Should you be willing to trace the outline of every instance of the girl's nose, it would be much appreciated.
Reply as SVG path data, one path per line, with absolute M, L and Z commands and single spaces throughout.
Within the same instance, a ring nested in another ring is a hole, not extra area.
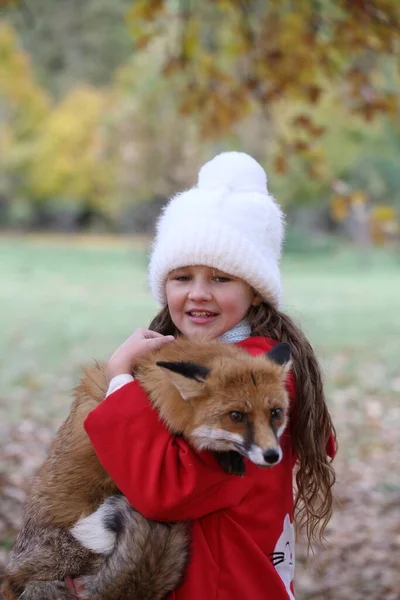
M 193 301 L 207 301 L 211 299 L 212 295 L 211 291 L 209 287 L 206 283 L 202 282 L 197 282 L 193 281 L 188 294 L 188 298 Z

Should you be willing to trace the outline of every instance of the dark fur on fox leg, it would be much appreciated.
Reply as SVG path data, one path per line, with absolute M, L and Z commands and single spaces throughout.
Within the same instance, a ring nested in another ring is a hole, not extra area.
M 218 461 L 220 465 L 224 470 L 226 472 L 233 475 L 244 476 L 245 472 L 245 466 L 243 457 L 239 453 L 235 451 L 227 451 L 223 452 L 215 452 Z

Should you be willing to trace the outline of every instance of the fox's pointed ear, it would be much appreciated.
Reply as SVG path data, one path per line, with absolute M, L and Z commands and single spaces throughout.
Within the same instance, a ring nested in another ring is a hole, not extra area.
M 290 370 L 291 366 L 291 352 L 290 345 L 287 343 L 283 342 L 278 344 L 271 349 L 266 355 L 270 360 L 283 367 L 283 371 L 285 374 Z
M 171 381 L 177 389 L 184 400 L 188 400 L 197 396 L 201 393 L 202 386 L 210 373 L 210 369 L 192 362 L 170 362 L 158 361 L 156 365 L 166 370 L 166 372 Z

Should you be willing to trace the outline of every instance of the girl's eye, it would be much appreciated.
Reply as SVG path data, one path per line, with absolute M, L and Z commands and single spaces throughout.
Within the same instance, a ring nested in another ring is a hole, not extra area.
M 229 278 L 221 276 L 215 276 L 215 278 L 214 278 L 216 282 L 220 282 L 222 283 L 232 281 Z
M 229 415 L 230 419 L 235 423 L 240 423 L 244 421 L 246 417 L 246 414 L 242 412 L 237 411 L 233 411 L 229 413 Z
M 187 275 L 181 275 L 174 278 L 178 281 L 189 281 L 190 279 L 191 278 Z
M 277 408 L 271 410 L 271 418 L 274 419 L 281 419 L 282 417 L 282 413 L 281 409 Z

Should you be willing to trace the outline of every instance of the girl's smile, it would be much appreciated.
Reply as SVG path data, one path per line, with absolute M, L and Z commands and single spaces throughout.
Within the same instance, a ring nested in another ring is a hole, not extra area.
M 199 325 L 209 323 L 217 317 L 219 314 L 211 311 L 205 311 L 202 309 L 194 309 L 186 312 L 186 313 L 191 322 Z
M 253 291 L 251 287 L 241 279 L 234 277 L 210 267 L 197 265 L 180 268 L 170 272 L 167 279 L 166 288 L 167 302 L 171 317 L 178 330 L 185 336 L 201 335 L 213 339 L 230 330 L 246 316 L 250 307 L 261 302 L 261 297 Z

